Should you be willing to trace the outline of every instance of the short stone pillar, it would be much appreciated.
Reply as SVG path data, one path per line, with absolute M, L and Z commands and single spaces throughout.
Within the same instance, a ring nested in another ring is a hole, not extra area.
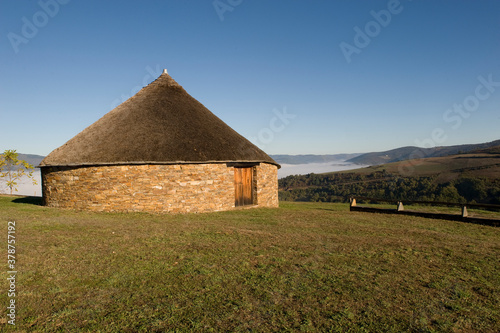
M 468 213 L 467 208 L 464 204 L 462 207 L 462 217 L 468 217 Z
M 397 211 L 403 211 L 404 209 L 403 203 L 400 201 L 398 201 L 397 206 Z

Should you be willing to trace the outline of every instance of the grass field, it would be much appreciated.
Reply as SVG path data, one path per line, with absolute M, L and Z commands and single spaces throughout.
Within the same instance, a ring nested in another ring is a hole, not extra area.
M 221 332 L 321 331 L 344 332 L 500 332 L 500 230 L 493 227 L 413 217 L 349 212 L 348 204 L 304 203 L 281 203 L 280 209 L 255 209 L 206 214 L 168 216 L 164 215 L 93 213 L 58 210 L 34 205 L 28 200 L 0 197 L 0 215 L 5 263 L 1 278 L 0 304 L 4 309 L 0 326 L 5 331 L 28 332 Z M 16 221 L 16 327 L 7 324 L 8 287 L 7 276 L 7 221 Z

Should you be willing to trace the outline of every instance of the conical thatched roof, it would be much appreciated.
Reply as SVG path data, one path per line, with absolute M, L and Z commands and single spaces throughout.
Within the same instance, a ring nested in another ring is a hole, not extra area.
M 52 152 L 41 162 L 39 166 L 61 166 L 159 163 L 164 164 L 222 162 L 265 162 L 279 165 L 265 153 L 231 128 L 190 95 L 173 79 L 165 71 L 159 78 L 142 89 L 135 95 L 111 111 L 63 145 Z

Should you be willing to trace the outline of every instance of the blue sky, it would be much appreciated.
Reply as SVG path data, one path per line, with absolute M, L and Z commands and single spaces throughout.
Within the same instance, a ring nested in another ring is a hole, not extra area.
M 126 1 L 64 0 L 16 1 L 0 1 L 0 150 L 15 149 L 20 152 L 46 155 L 84 129 L 159 75 L 163 68 L 193 96 L 233 128 L 271 154 L 324 154 L 378 151 L 409 145 L 432 146 L 485 142 L 500 139 L 500 2 L 496 0 L 474 1 L 407 1 L 300 1 L 280 0 Z

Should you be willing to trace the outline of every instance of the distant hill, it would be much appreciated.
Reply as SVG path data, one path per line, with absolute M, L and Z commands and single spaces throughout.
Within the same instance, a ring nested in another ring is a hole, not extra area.
M 39 165 L 39 164 L 45 157 L 45 156 L 30 154 L 25 154 L 19 153 L 18 155 L 18 159 L 23 160 L 27 162 L 35 167 Z
M 417 158 L 441 157 L 455 154 L 464 153 L 476 150 L 489 148 L 496 146 L 500 146 L 500 139 L 492 142 L 477 144 L 471 144 L 448 146 L 429 148 L 422 148 L 411 146 L 398 148 L 396 149 L 380 152 L 365 153 L 346 161 L 357 164 L 372 165 L 379 165 L 387 163 L 395 162 Z
M 270 155 L 277 163 L 282 164 L 295 164 L 295 165 L 299 164 L 320 163 L 334 162 L 343 161 L 357 157 L 362 154 L 342 154 L 320 155 L 309 154 L 305 155 L 291 155 L 281 154 L 279 155 Z
M 277 163 L 282 164 L 295 164 L 322 163 L 343 161 L 362 155 L 359 153 L 354 153 L 352 154 L 341 154 L 319 155 L 310 154 L 302 155 L 290 155 L 284 154 L 270 155 Z M 30 154 L 22 154 L 20 153 L 18 158 L 26 161 L 36 167 L 45 157 L 45 156 Z
M 18 158 L 27 162 L 35 167 L 39 165 L 39 163 L 46 157 L 44 156 L 32 154 L 23 154 L 19 153 Z
M 500 141 L 498 145 L 493 147 L 477 149 L 466 153 L 437 157 L 431 157 L 415 160 L 407 160 L 378 165 L 346 171 L 340 171 L 340 173 L 347 173 L 368 174 L 376 172 L 383 172 L 403 176 L 421 177 L 438 176 L 437 181 L 441 183 L 456 179 L 462 176 L 485 178 L 495 180 L 500 179 Z
M 500 145 L 492 147 L 483 148 L 466 153 L 444 156 L 400 161 L 345 171 L 332 172 L 319 174 L 293 175 L 279 179 L 279 200 L 300 201 L 346 201 L 350 196 L 355 195 L 389 199 L 422 200 L 460 203 L 474 201 L 483 203 L 500 204 Z
M 330 154 L 318 155 L 312 154 L 294 155 L 280 154 L 270 155 L 278 164 L 291 164 L 293 165 L 315 163 L 323 163 L 345 161 L 349 163 L 374 166 L 389 163 L 402 161 L 417 157 L 418 158 L 423 157 L 427 158 L 434 157 L 440 157 L 480 150 L 488 149 L 494 147 L 500 151 L 500 139 L 492 142 L 479 144 L 470 144 L 429 148 L 422 148 L 411 146 L 399 148 L 382 152 L 360 153 Z M 19 153 L 19 158 L 26 161 L 36 167 L 46 157 L 40 155 Z M 490 154 L 493 151 L 489 150 Z

